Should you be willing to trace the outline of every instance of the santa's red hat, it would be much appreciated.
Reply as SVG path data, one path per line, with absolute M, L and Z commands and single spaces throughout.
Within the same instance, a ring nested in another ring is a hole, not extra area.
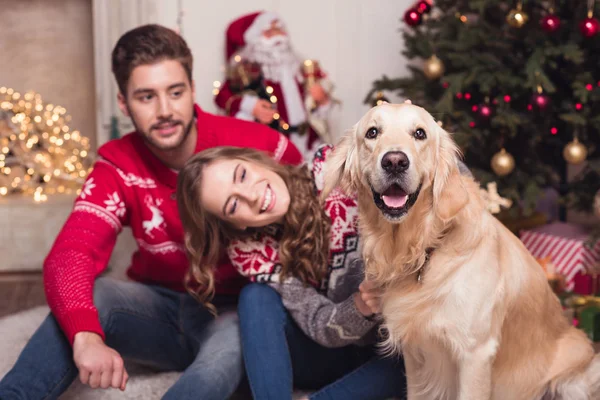
M 280 18 L 276 13 L 269 11 L 261 11 L 242 16 L 230 23 L 226 31 L 226 62 L 229 62 L 232 56 L 233 56 L 245 47 L 248 43 L 252 43 L 260 38 L 263 32 L 271 27 L 271 25 L 274 21 L 278 21 L 278 26 L 283 26 Z

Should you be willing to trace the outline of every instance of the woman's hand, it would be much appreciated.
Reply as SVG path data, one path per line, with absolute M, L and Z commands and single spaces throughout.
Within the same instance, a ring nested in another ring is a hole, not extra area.
M 372 282 L 365 280 L 359 285 L 359 291 L 361 302 L 367 307 L 371 314 L 377 314 L 381 313 L 381 294 L 375 287 Z M 368 316 L 364 314 L 364 312 L 363 315 Z

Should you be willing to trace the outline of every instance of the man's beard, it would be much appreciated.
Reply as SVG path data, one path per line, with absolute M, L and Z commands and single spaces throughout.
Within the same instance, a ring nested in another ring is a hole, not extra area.
M 291 72 L 291 76 L 296 76 L 299 72 L 300 60 L 291 47 L 288 35 L 277 35 L 269 38 L 261 36 L 259 40 L 246 46 L 241 55 L 250 61 L 258 62 L 261 65 L 264 79 L 280 83 L 284 70 Z
M 180 148 L 189 136 L 193 126 L 194 121 L 193 117 L 186 126 L 181 120 L 165 119 L 158 122 L 158 123 L 151 126 L 148 132 L 145 132 L 140 129 L 133 116 L 130 111 L 132 125 L 133 123 L 135 129 L 142 137 L 149 147 L 162 151 L 173 151 Z M 171 144 L 167 144 L 163 143 L 158 139 L 152 136 L 152 131 L 157 129 L 162 124 L 181 125 L 184 129 L 179 140 L 175 143 Z

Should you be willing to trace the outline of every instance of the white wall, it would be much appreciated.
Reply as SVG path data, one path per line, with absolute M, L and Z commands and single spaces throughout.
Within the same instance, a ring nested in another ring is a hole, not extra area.
M 225 29 L 228 23 L 239 16 L 253 11 L 268 10 L 278 12 L 287 25 L 294 47 L 303 57 L 317 59 L 336 85 L 335 96 L 342 101 L 342 107 L 332 113 L 332 126 L 334 137 L 353 125 L 369 107 L 361 103 L 371 86 L 372 81 L 385 74 L 393 77 L 406 74 L 405 61 L 400 53 L 403 46 L 400 30 L 403 13 L 415 1 L 411 0 L 306 0 L 302 1 L 280 0 L 210 0 L 155 0 L 157 22 L 176 29 L 179 4 L 182 11 L 182 34 L 192 49 L 195 59 L 194 72 L 198 103 L 207 111 L 216 112 L 212 95 L 213 81 L 223 79 Z M 393 95 L 389 100 L 397 100 Z

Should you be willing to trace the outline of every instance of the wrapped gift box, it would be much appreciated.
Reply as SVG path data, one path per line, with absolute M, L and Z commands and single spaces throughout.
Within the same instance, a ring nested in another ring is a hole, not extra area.
M 588 247 L 589 231 L 582 226 L 559 222 L 555 222 L 534 229 L 520 231 L 520 237 L 524 244 L 534 257 L 539 259 L 548 258 L 553 262 L 556 272 L 564 276 L 566 290 L 573 291 L 583 294 L 591 294 L 598 290 L 596 282 L 600 260 L 600 241 L 596 242 L 593 248 Z

